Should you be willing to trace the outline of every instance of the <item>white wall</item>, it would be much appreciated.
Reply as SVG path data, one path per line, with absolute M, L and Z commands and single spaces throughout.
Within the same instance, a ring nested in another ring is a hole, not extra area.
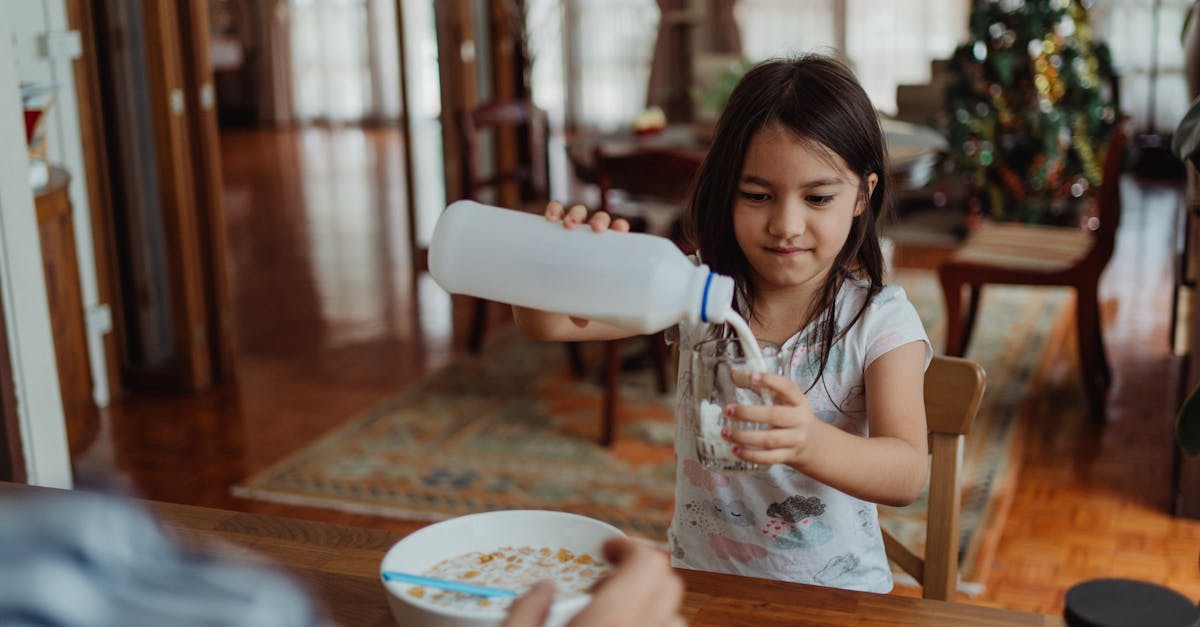
M 62 0 L 0 0 L 7 10 L 7 22 L 13 47 L 18 80 L 24 82 L 51 83 L 57 87 L 56 100 L 45 123 L 50 161 L 61 165 L 71 173 L 70 193 L 82 296 L 88 333 L 88 347 L 95 402 L 102 407 L 109 403 L 110 391 L 107 375 L 103 334 L 111 329 L 111 320 L 108 308 L 99 306 L 91 223 L 72 63 L 78 52 L 77 41 L 68 32 L 65 4 Z
M 9 28 L 13 22 L 7 15 L 12 3 L 0 4 L 0 293 L 4 306 L 3 314 L 8 334 L 22 444 L 30 484 L 70 488 L 72 481 L 64 417 L 61 403 L 33 197 L 28 181 L 28 165 L 17 74 L 11 49 L 14 39 Z

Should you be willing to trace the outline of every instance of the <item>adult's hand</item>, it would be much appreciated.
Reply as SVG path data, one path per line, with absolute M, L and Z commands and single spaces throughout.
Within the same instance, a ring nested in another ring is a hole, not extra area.
M 666 555 L 658 550 L 626 538 L 621 537 L 608 540 L 603 546 L 605 558 L 614 566 L 613 572 L 595 586 L 591 602 L 568 623 L 568 627 L 616 627 L 620 626 L 673 627 L 686 625 L 679 612 L 684 590 L 683 582 L 671 569 Z M 513 604 L 502 627 L 539 627 L 544 623 L 553 599 L 553 583 L 543 580 Z

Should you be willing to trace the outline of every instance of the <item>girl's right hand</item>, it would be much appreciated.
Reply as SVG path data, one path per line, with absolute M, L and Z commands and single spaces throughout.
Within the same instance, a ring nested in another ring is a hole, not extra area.
M 586 207 L 582 205 L 574 205 L 567 211 L 559 201 L 550 201 L 544 213 L 546 219 L 553 222 L 562 222 L 565 229 L 572 230 L 585 221 L 595 233 L 599 233 L 609 229 L 621 232 L 628 232 L 630 228 L 629 222 L 621 218 L 613 219 L 607 212 L 599 211 L 594 214 L 588 220 Z M 570 320 L 577 327 L 581 328 L 585 327 L 590 323 L 585 319 L 571 316 Z
M 628 232 L 630 228 L 629 222 L 622 218 L 613 219 L 607 212 L 598 211 L 589 218 L 587 208 L 582 205 L 574 205 L 567 211 L 559 201 L 552 201 L 548 204 L 544 215 L 547 220 L 556 222 L 561 221 L 564 227 L 571 230 L 586 222 L 594 232 L 598 233 L 610 229 L 621 232 Z

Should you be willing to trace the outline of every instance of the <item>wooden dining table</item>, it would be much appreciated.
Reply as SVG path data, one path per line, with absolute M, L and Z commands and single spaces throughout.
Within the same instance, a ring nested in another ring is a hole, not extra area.
M 594 183 L 596 179 L 592 164 L 593 149 L 600 145 L 609 155 L 635 151 L 640 147 L 663 148 L 693 153 L 702 158 L 707 151 L 714 130 L 711 123 L 670 124 L 656 132 L 640 134 L 628 128 L 605 132 L 577 132 L 566 138 L 565 147 L 575 177 L 582 181 Z M 881 115 L 880 120 L 887 150 L 888 174 L 899 189 L 918 189 L 929 183 L 933 178 L 937 164 L 948 148 L 946 138 L 933 128 L 903 121 Z
M 203 507 L 139 500 L 160 522 L 163 529 L 194 549 L 224 559 L 265 559 L 289 573 L 318 599 L 335 622 L 350 627 L 395 625 L 379 573 L 382 556 L 403 535 L 387 531 Z M 691 626 L 846 625 L 989 626 L 1063 626 L 1060 617 L 986 607 L 885 594 L 867 593 L 699 571 L 677 570 L 687 589 L 681 611 Z M 23 497 L 52 496 L 71 498 L 67 491 L 0 482 L 0 512 L 21 512 L 16 501 Z

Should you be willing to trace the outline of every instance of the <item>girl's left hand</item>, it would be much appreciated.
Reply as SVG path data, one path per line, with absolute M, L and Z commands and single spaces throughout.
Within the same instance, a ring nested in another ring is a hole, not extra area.
M 773 393 L 773 405 L 728 405 L 725 409 L 726 418 L 768 425 L 768 429 L 758 430 L 725 428 L 721 434 L 735 446 L 734 453 L 745 461 L 767 465 L 774 464 L 802 465 L 808 458 L 813 435 L 813 426 L 821 423 L 813 413 L 806 397 L 793 380 L 781 375 L 757 372 L 735 371 L 732 378 L 737 385 L 753 389 L 760 394 L 767 392 Z

